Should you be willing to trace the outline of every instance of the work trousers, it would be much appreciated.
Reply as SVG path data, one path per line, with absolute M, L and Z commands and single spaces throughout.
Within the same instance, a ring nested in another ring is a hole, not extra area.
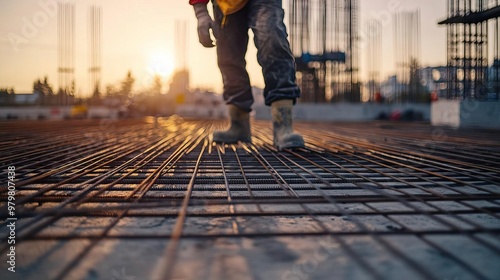
M 214 33 L 216 40 L 218 63 L 224 83 L 223 96 L 227 104 L 232 104 L 250 113 L 253 100 L 249 76 L 246 70 L 246 63 L 245 56 L 249 40 L 248 31 L 250 28 L 254 35 L 254 42 L 257 49 L 257 60 L 261 67 L 265 83 L 264 94 L 265 104 L 269 106 L 275 101 L 289 98 L 295 102 L 300 95 L 300 90 L 296 83 L 294 58 L 291 52 L 284 23 L 284 13 L 281 0 L 250 0 L 242 9 L 233 14 L 227 15 L 223 22 L 224 16 L 214 0 L 214 16 L 215 20 Z

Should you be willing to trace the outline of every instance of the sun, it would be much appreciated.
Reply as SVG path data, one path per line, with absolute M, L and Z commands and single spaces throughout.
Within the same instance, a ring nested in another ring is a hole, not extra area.
M 157 75 L 162 77 L 165 78 L 171 75 L 175 67 L 173 59 L 173 57 L 166 52 L 156 52 L 151 55 L 149 61 L 149 72 L 153 75 Z

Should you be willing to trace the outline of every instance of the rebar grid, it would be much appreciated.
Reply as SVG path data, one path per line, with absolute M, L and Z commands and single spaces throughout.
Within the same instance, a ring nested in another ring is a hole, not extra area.
M 357 267 L 366 279 L 395 279 L 403 274 L 413 279 L 445 279 L 451 271 L 468 279 L 498 279 L 500 271 L 492 265 L 500 261 L 500 131 L 452 130 L 417 124 L 297 124 L 296 128 L 305 136 L 307 148 L 278 152 L 272 147 L 271 130 L 266 122 L 253 122 L 253 144 L 217 145 L 210 141 L 209 132 L 222 126 L 221 122 L 187 121 L 174 117 L 149 123 L 137 121 L 88 121 L 49 123 L 1 123 L 2 176 L 6 177 L 7 166 L 16 166 L 16 194 L 17 242 L 29 244 L 51 244 L 36 254 L 36 261 L 41 261 L 66 242 L 82 241 L 72 254 L 47 274 L 53 279 L 74 279 L 75 271 L 83 270 L 95 250 L 110 240 L 157 240 L 165 245 L 155 260 L 155 269 L 142 278 L 177 279 L 185 257 L 181 244 L 190 240 L 208 243 L 223 239 L 247 240 L 269 242 L 278 238 L 292 238 L 298 245 L 305 238 L 313 238 L 317 243 L 326 238 L 337 247 L 329 256 L 338 254 Z M 374 262 L 373 252 L 384 256 L 404 268 L 402 274 L 392 275 Z M 432 260 L 417 256 L 419 251 L 433 252 L 448 269 L 438 270 Z M 6 210 L 7 187 L 0 187 L 1 218 L 8 218 Z M 378 248 L 370 253 L 360 251 L 359 240 Z M 284 269 L 278 276 L 284 279 L 296 279 Z M 8 233 L 2 225 L 1 237 L 4 241 Z M 159 223 L 155 226 L 131 227 L 141 224 Z M 0 247 L 3 255 L 8 248 L 5 242 Z M 290 260 L 290 271 L 297 260 Z

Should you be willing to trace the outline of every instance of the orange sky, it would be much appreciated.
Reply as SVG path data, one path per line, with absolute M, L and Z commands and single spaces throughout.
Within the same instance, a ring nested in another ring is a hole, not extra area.
M 215 49 L 206 49 L 198 44 L 196 32 L 196 22 L 192 9 L 187 0 L 67 0 L 76 4 L 76 40 L 75 71 L 77 94 L 87 95 L 89 79 L 87 72 L 88 65 L 87 22 L 88 7 L 93 4 L 101 5 L 103 13 L 103 53 L 102 68 L 103 91 L 105 84 L 115 84 L 125 77 L 127 70 L 131 70 L 136 79 L 135 90 L 145 89 L 150 86 L 155 69 L 165 76 L 164 82 L 168 82 L 168 76 L 175 62 L 175 22 L 181 20 L 188 22 L 188 35 L 187 61 L 191 76 L 191 86 L 209 88 L 219 92 L 222 88 L 222 81 L 216 64 Z M 17 92 L 31 92 L 33 81 L 46 75 L 53 86 L 57 86 L 57 17 L 44 10 L 42 3 L 49 3 L 56 0 L 0 0 L 0 87 L 14 87 Z M 360 25 L 370 18 L 383 16 L 394 5 L 403 10 L 420 8 L 422 16 L 422 55 L 421 60 L 423 65 L 435 65 L 444 64 L 446 60 L 445 29 L 437 26 L 436 22 L 445 16 L 446 0 L 360 0 Z M 384 29 L 384 62 L 382 77 L 393 73 L 392 24 L 389 20 Z M 16 45 L 11 42 L 12 34 L 22 35 L 22 29 L 26 21 L 32 21 L 35 14 L 46 13 L 48 20 L 40 25 L 31 37 Z M 256 51 L 251 42 L 247 59 L 252 83 L 257 86 L 263 87 L 261 71 L 256 61 Z M 361 55 L 361 76 L 364 77 L 363 65 L 365 58 Z

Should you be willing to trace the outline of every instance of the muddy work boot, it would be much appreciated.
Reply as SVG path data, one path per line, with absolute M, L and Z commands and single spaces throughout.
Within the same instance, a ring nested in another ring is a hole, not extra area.
M 304 141 L 302 136 L 293 132 L 292 120 L 292 116 L 293 100 L 279 100 L 271 103 L 272 121 L 273 127 L 274 145 L 280 151 L 284 149 L 291 148 L 300 148 L 305 146 Z
M 238 142 L 238 141 L 251 143 L 250 123 L 249 114 L 250 113 L 243 110 L 236 106 L 230 104 L 228 107 L 230 122 L 230 128 L 225 131 L 215 131 L 213 134 L 213 141 L 219 143 L 233 144 Z

